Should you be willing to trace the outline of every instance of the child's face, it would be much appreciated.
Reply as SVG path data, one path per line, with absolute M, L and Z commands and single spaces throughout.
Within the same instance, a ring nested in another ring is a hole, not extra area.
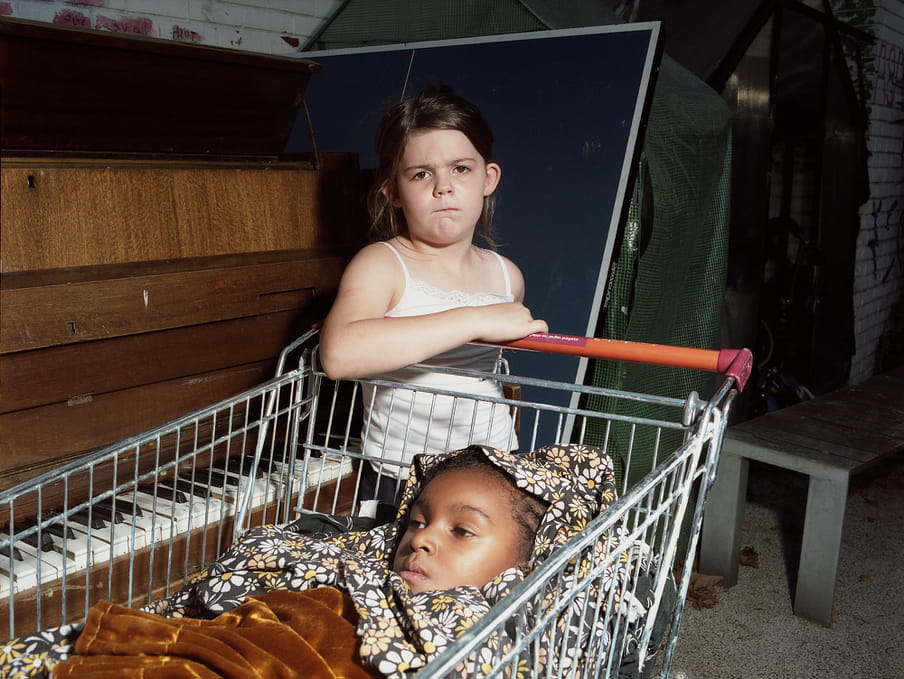
M 434 479 L 422 491 L 412 506 L 408 526 L 400 541 L 392 567 L 415 593 L 447 589 L 464 585 L 483 586 L 504 570 L 519 565 L 520 533 L 518 524 L 512 516 L 512 493 L 505 481 L 484 470 L 468 468 L 451 470 Z
M 486 163 L 466 135 L 456 130 L 428 129 L 415 131 L 408 139 L 395 180 L 395 187 L 387 187 L 386 194 L 392 204 L 404 211 L 410 238 L 438 247 L 466 240 L 469 244 L 482 211 L 484 198 L 494 192 L 500 177 L 500 167 L 494 163 Z

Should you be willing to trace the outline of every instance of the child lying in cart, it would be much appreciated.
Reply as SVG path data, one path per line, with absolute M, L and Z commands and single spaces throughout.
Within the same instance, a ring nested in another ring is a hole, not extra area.
M 54 677 L 89 677 L 97 679 L 139 673 L 146 679 L 161 677 L 409 677 L 443 651 L 540 563 L 615 500 L 615 482 L 610 459 L 599 450 L 585 445 L 547 446 L 522 456 L 477 445 L 457 452 L 415 458 L 396 521 L 369 530 L 346 533 L 324 539 L 300 534 L 294 524 L 253 528 L 181 591 L 138 610 L 102 603 L 92 608 L 84 625 L 66 626 L 6 644 L 4 676 L 42 676 L 52 668 Z M 546 656 L 568 664 L 580 659 L 581 645 L 550 650 Z M 458 666 L 462 677 L 485 674 L 482 652 Z M 512 642 L 499 634 L 489 636 L 481 650 L 489 653 Z M 626 574 L 618 568 L 609 574 L 615 586 Z

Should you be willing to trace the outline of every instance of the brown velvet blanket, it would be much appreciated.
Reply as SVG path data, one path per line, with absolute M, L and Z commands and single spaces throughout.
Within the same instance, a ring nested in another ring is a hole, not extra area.
M 305 677 L 309 679 L 369 679 L 372 675 L 360 664 L 355 626 L 358 617 L 351 599 L 337 588 L 323 587 L 299 592 L 276 591 L 254 598 L 212 620 L 172 619 L 103 602 L 92 608 L 76 644 L 76 654 L 54 667 L 53 677 L 57 679 L 111 679 L 115 677 L 191 679 L 225 678 L 240 679 Z

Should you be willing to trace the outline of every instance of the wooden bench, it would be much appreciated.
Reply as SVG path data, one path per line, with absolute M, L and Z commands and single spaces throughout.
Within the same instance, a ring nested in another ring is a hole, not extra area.
M 755 460 L 809 475 L 809 483 L 799 567 L 794 602 L 794 612 L 802 617 L 830 627 L 837 569 L 849 480 L 851 476 L 904 449 L 904 366 L 874 377 L 861 384 L 847 387 L 730 427 L 726 431 L 718 472 L 707 500 L 702 531 L 699 570 L 703 573 L 722 576 L 728 586 L 737 583 L 741 527 L 746 496 L 749 460 Z

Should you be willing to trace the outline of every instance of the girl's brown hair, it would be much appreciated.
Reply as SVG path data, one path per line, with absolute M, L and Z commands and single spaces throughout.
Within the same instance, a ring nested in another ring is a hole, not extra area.
M 477 106 L 445 85 L 430 85 L 418 94 L 395 105 L 384 116 L 377 131 L 376 146 L 378 166 L 368 198 L 368 207 L 371 219 L 370 238 L 375 241 L 388 240 L 407 231 L 407 224 L 401 210 L 390 205 L 390 197 L 395 189 L 396 175 L 409 137 L 414 131 L 424 129 L 448 129 L 460 131 L 466 136 L 487 163 L 492 162 L 493 133 Z M 483 208 L 478 224 L 478 232 L 491 247 L 495 245 L 491 235 L 495 198 L 493 194 L 485 197 Z

